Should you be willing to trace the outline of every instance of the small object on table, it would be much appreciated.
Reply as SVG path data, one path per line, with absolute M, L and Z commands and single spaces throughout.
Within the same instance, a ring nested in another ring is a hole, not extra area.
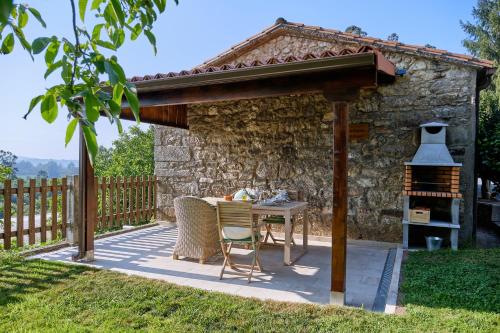
M 224 195 L 224 200 L 227 201 L 232 201 L 233 198 L 232 195 Z

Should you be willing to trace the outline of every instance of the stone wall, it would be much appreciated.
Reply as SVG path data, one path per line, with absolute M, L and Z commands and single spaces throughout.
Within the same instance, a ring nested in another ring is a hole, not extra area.
M 305 198 L 311 205 L 310 213 L 311 232 L 315 234 L 330 234 L 332 199 L 332 110 L 322 95 L 305 95 L 188 106 L 189 131 L 158 126 L 155 133 L 155 152 L 156 174 L 159 179 L 159 194 L 160 218 L 173 219 L 173 198 L 188 194 L 200 196 L 227 194 L 242 187 L 296 188 L 304 191 Z M 475 105 L 475 71 L 467 67 L 402 54 L 386 53 L 386 57 L 395 63 L 397 67 L 407 69 L 406 75 L 397 78 L 395 83 L 362 92 L 359 100 L 351 105 L 350 123 L 369 123 L 369 139 L 350 143 L 349 164 L 349 204 L 348 237 L 355 238 L 396 241 L 401 239 L 401 226 L 403 162 L 411 159 L 419 144 L 419 124 L 430 121 L 443 121 L 449 124 L 447 143 L 456 162 L 463 162 L 461 189 L 465 196 L 462 208 L 462 237 L 470 237 L 472 230 L 472 211 Z M 280 57 L 347 47 L 338 43 L 285 36 L 281 36 L 238 58 L 234 62 L 259 58 Z

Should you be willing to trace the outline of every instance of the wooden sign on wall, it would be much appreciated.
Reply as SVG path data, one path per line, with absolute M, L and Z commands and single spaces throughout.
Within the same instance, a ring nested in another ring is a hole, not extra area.
M 369 137 L 369 124 L 367 123 L 360 123 L 356 124 L 350 124 L 349 127 L 349 137 L 350 141 L 358 141 L 366 139 Z

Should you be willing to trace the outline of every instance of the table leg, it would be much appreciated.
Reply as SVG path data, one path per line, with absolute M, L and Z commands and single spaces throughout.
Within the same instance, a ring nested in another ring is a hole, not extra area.
M 308 216 L 307 211 L 304 210 L 303 213 L 303 250 L 304 252 L 307 251 L 308 243 Z
M 291 265 L 291 217 L 290 212 L 286 212 L 284 216 L 285 220 L 285 234 L 284 255 L 284 264 L 287 265 Z

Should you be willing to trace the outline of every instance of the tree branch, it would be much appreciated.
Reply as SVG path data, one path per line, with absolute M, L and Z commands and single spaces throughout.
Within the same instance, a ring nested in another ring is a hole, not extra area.
M 77 30 L 76 19 L 76 12 L 74 0 L 70 0 L 71 5 L 72 9 L 72 20 L 73 30 L 75 38 L 75 50 L 73 66 L 72 70 L 72 74 L 69 88 L 73 93 L 73 89 L 76 72 L 77 63 L 80 52 L 80 46 L 79 35 Z

